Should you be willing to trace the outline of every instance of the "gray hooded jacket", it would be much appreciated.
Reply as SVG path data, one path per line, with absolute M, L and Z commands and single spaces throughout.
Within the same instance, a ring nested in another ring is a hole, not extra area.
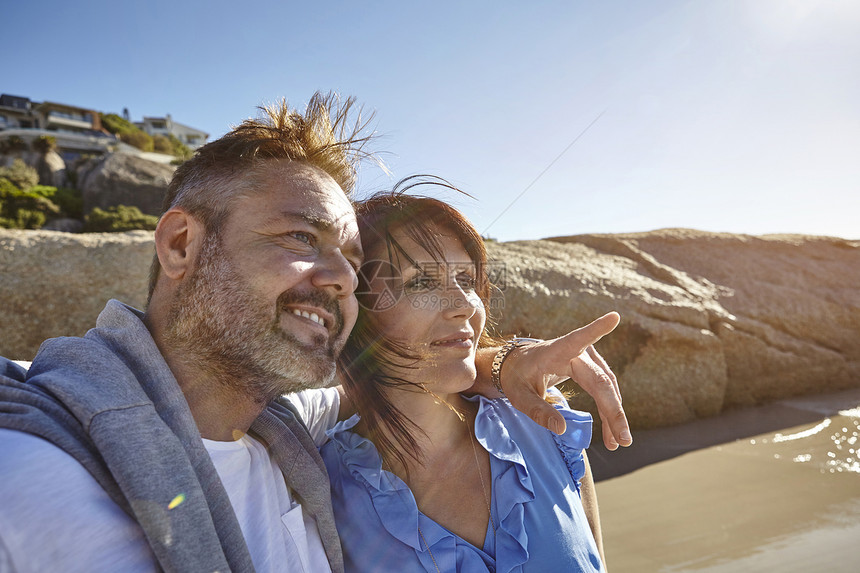
M 44 341 L 28 372 L 11 362 L 0 358 L 0 427 L 34 434 L 56 445 L 80 462 L 120 507 L 139 523 L 161 568 L 166 571 L 253 571 L 253 565 L 238 522 L 228 498 L 204 445 L 183 394 L 143 322 L 143 313 L 112 299 L 98 318 L 97 325 L 82 338 L 57 338 Z M 250 432 L 266 446 L 304 510 L 314 516 L 333 572 L 343 571 L 343 559 L 332 512 L 328 476 L 311 437 L 285 401 L 274 401 L 253 424 Z M 183 504 L 166 511 L 178 491 L 186 494 Z

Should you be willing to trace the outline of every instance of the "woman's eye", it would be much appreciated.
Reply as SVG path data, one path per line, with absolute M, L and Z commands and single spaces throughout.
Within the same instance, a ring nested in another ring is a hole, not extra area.
M 469 275 L 459 275 L 456 280 L 459 286 L 465 290 L 475 290 L 477 287 L 477 279 Z
M 419 275 L 408 281 L 406 286 L 409 291 L 433 290 L 436 286 L 436 280 L 430 277 L 423 275 Z

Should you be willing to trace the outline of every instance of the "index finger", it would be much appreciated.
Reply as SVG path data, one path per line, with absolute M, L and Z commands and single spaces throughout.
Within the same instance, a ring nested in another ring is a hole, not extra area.
M 578 356 L 587 350 L 592 345 L 611 332 L 616 328 L 620 321 L 620 315 L 613 311 L 595 320 L 589 324 L 583 327 L 573 331 L 552 341 L 552 345 L 558 349 L 570 358 Z

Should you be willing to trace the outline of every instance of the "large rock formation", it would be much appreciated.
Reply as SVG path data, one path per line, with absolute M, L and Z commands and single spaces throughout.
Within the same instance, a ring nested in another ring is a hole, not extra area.
M 554 337 L 614 309 L 623 315 L 618 330 L 598 345 L 621 380 L 625 406 L 634 428 L 662 426 L 716 414 L 728 408 L 791 396 L 860 386 L 860 242 L 832 238 L 799 236 L 744 236 L 681 230 L 666 230 L 631 235 L 587 235 L 550 240 L 489 244 L 493 273 L 505 296 L 492 301 L 501 333 Z M 76 235 L 46 232 L 0 230 L 0 355 L 30 360 L 45 337 L 82 334 L 90 327 L 107 299 L 118 298 L 140 308 L 145 303 L 147 274 L 153 251 L 152 233 Z M 588 410 L 589 401 L 580 395 L 574 403 Z
M 792 235 L 759 237 L 680 230 L 667 230 L 627 235 L 584 235 L 550 240 L 491 244 L 490 255 L 504 264 L 505 286 L 500 331 L 552 338 L 614 309 L 623 314 L 619 329 L 598 346 L 622 381 L 625 407 L 631 420 L 641 428 L 677 423 L 715 414 L 729 407 L 756 404 L 783 397 L 860 386 L 860 241 Z M 578 405 L 588 407 L 588 399 L 579 399 Z
M 142 309 L 146 302 L 148 270 L 154 253 L 153 233 L 144 231 L 110 234 L 71 234 L 47 231 L 24 231 L 0 229 L 0 355 L 16 359 L 32 359 L 44 338 L 83 334 L 94 325 L 96 317 L 110 298 L 116 298 Z
M 112 153 L 106 155 L 93 165 L 85 165 L 78 169 L 78 186 L 82 192 L 85 213 L 89 213 L 95 207 L 103 209 L 118 205 L 137 206 L 144 214 L 160 215 L 163 196 L 176 167 L 147 160 L 132 154 Z

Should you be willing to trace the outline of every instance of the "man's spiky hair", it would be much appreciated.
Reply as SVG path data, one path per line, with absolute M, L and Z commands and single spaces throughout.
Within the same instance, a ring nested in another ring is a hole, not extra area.
M 218 233 L 225 220 L 234 199 L 239 195 L 252 193 L 257 177 L 268 160 L 296 161 L 319 168 L 333 178 L 348 196 L 355 188 L 358 165 L 363 160 L 376 158 L 365 148 L 374 135 L 367 130 L 373 115 L 362 119 L 360 108 L 355 110 L 355 98 L 342 99 L 335 93 L 324 94 L 317 92 L 312 96 L 303 114 L 289 108 L 286 100 L 260 107 L 260 118 L 246 120 L 223 136 L 199 148 L 191 159 L 181 165 L 174 174 L 164 198 L 162 212 L 178 206 L 203 222 L 207 234 Z M 160 270 L 160 265 L 156 256 L 150 272 L 149 293 L 151 298 Z

